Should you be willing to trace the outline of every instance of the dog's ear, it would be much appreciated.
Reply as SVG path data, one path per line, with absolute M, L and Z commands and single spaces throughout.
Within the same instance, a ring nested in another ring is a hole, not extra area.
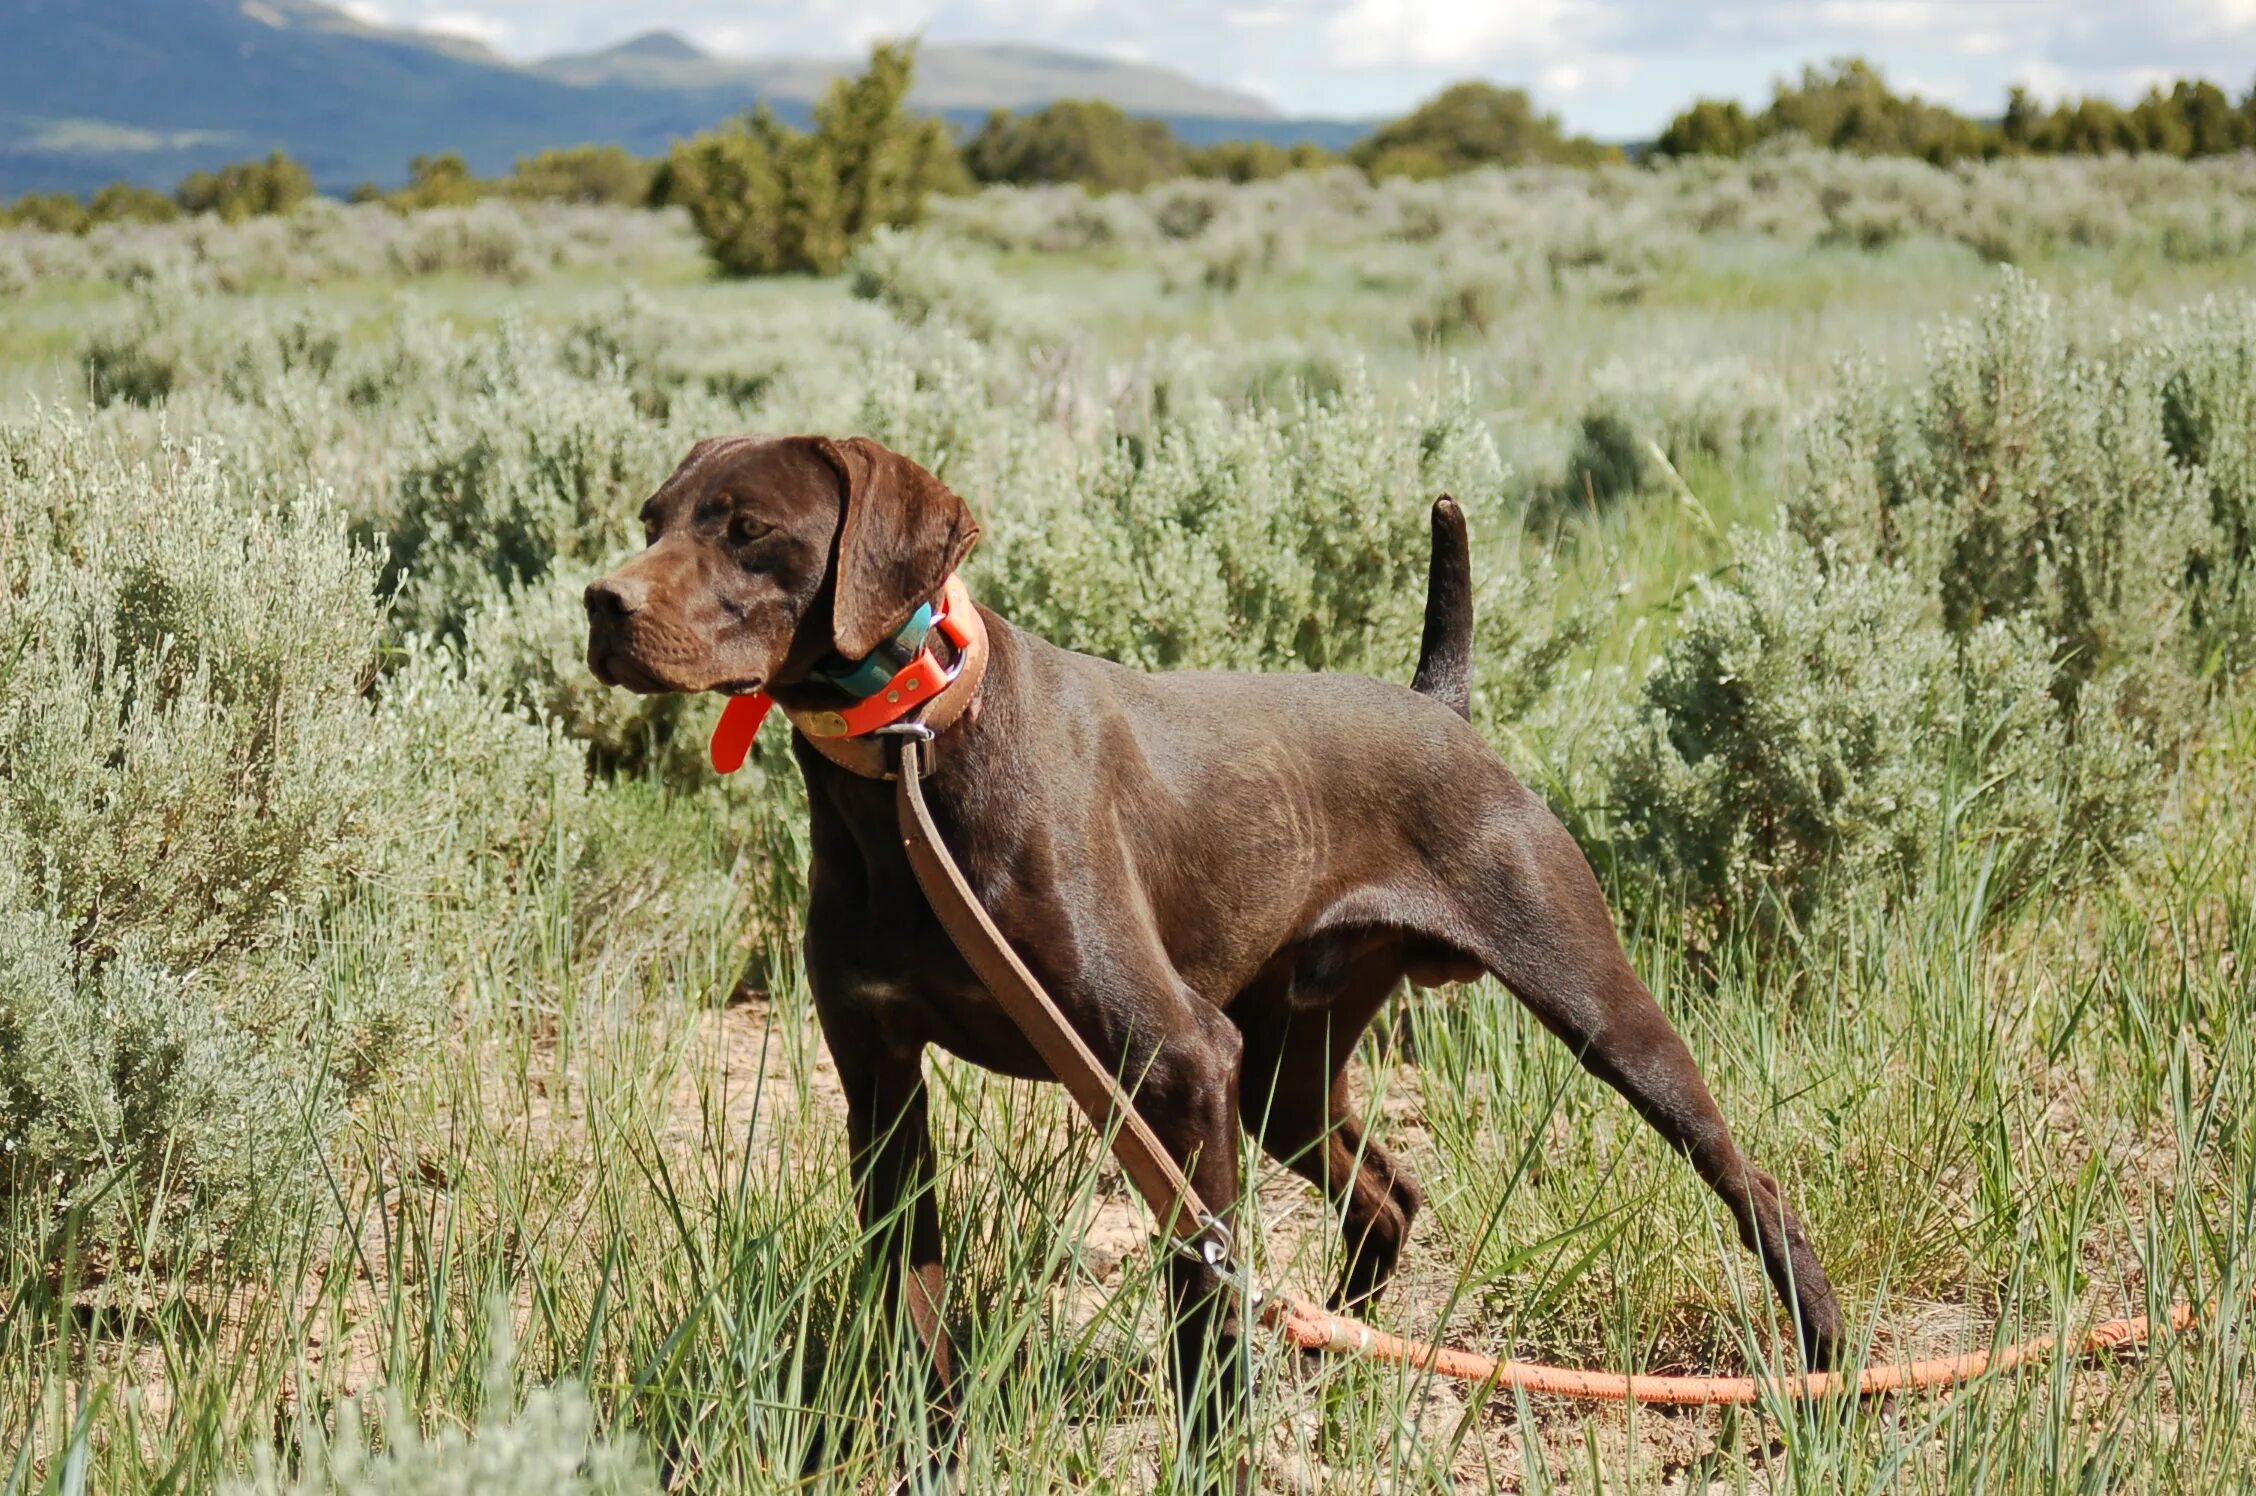
M 837 652 L 850 659 L 862 659 L 898 631 L 921 604 L 933 598 L 974 546 L 978 528 L 965 502 L 924 467 L 863 436 L 819 444 L 843 477 L 844 505 L 834 576 L 833 636 Z

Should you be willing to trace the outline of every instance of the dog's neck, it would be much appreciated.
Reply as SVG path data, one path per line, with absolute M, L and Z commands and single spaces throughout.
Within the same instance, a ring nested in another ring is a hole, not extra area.
M 961 641 L 953 679 L 927 701 L 915 719 L 933 732 L 935 743 L 944 744 L 949 731 L 972 715 L 986 676 L 991 653 L 990 640 L 984 619 L 959 580 L 951 578 L 950 621 L 956 625 Z M 843 769 L 868 779 L 889 778 L 888 755 L 882 736 L 844 734 L 839 712 L 822 708 L 777 701 L 799 735 L 822 756 Z

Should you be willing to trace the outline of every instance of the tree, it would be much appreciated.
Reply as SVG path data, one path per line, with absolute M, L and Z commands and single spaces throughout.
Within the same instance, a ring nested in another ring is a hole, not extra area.
M 1821 146 L 1870 155 L 1911 155 L 1944 165 L 1964 157 L 1994 154 L 1997 144 L 1979 123 L 1913 95 L 1898 95 L 1889 89 L 1880 71 L 1863 58 L 1836 59 L 1828 69 L 1805 67 L 1798 87 L 1780 83 L 1759 127 L 1764 135 L 1794 132 Z
M 1825 68 L 1806 67 L 1797 83 L 1778 82 L 1771 105 L 1739 126 L 1733 106 L 1703 100 L 1675 118 L 1656 146 L 1657 153 L 1737 155 L 1756 141 L 1792 131 L 1823 147 L 1862 153 L 1916 155 L 1938 164 L 2005 153 L 2058 154 L 2160 153 L 2181 157 L 2210 156 L 2256 148 L 2256 87 L 2237 103 L 2215 84 L 2195 79 L 2177 80 L 2166 93 L 2157 85 L 2130 109 L 2096 96 L 2058 104 L 2047 112 L 2022 85 L 2010 89 L 2001 119 L 1984 123 L 1914 96 L 1892 93 L 1878 69 L 1863 59 L 1846 57 Z
M 303 165 L 277 149 L 264 160 L 229 163 L 216 172 L 200 171 L 190 173 L 176 189 L 175 198 L 182 210 L 192 214 L 216 214 L 229 223 L 251 217 L 285 213 L 315 195 L 314 183 Z
M 956 191 L 968 186 L 964 165 L 943 120 L 910 114 L 904 105 L 913 81 L 915 48 L 912 44 L 881 44 L 873 48 L 867 70 L 859 78 L 836 81 L 812 110 L 817 139 L 823 141 L 835 168 L 842 227 L 850 243 L 858 243 L 878 227 L 911 225 L 923 217 L 925 199 L 932 191 Z
M 1539 113 L 1524 90 L 1468 81 L 1451 86 L 1404 117 L 1385 124 L 1354 147 L 1349 158 L 1375 180 L 1387 176 L 1435 177 L 1489 165 L 1504 166 L 1544 162 L 1590 166 L 1619 158 L 1619 151 L 1582 137 L 1566 137 L 1557 116 Z
M 27 193 L 16 200 L 0 219 L 11 225 L 57 233 L 83 234 L 91 227 L 92 221 L 85 204 L 70 193 Z
M 913 76 L 914 45 L 879 45 L 862 77 L 838 81 L 815 109 L 816 130 L 804 133 L 784 124 L 765 108 L 675 147 L 663 172 L 664 201 L 685 205 L 716 264 L 728 274 L 831 273 L 875 227 L 909 225 L 921 218 L 926 197 L 961 180 L 962 167 L 940 121 L 910 115 L 903 105 Z
M 1025 115 L 997 109 L 963 151 L 965 163 L 978 182 L 1025 184 L 1076 182 L 1094 192 L 1135 190 L 1184 174 L 1187 164 L 1184 148 L 1164 121 L 1129 116 L 1112 103 L 1099 100 L 1060 100 Z
M 1339 158 L 1313 142 L 1301 142 L 1287 149 L 1264 139 L 1222 141 L 1186 151 L 1186 169 L 1190 175 L 1239 183 L 1274 179 L 1295 171 L 1317 169 L 1337 163 Z
M 509 189 L 518 196 L 574 203 L 641 206 L 652 200 L 657 163 L 635 156 L 617 145 L 582 145 L 543 151 L 517 160 Z
M 458 151 L 436 154 L 420 154 L 411 158 L 409 165 L 409 185 L 401 191 L 387 195 L 385 200 L 396 209 L 403 212 L 435 207 L 464 206 L 476 202 L 492 189 L 474 176 L 465 158 Z
M 2245 121 L 2219 87 L 2203 80 L 2178 80 L 2167 95 L 2154 87 L 2130 113 L 2130 130 L 2138 139 L 2137 149 L 2184 158 L 2234 153 L 2250 145 Z
M 87 207 L 92 220 L 99 223 L 118 222 L 161 223 L 171 221 L 179 216 L 179 209 L 173 200 L 161 192 L 142 185 L 120 181 L 108 184 L 97 192 Z
M 669 199 L 686 206 L 711 258 L 723 272 L 734 275 L 761 275 L 795 271 L 829 271 L 844 260 L 843 236 L 836 232 L 835 171 L 815 138 L 784 126 L 764 107 L 747 117 L 676 147 L 670 159 Z
M 2026 151 L 2035 147 L 2041 131 L 2043 116 L 2036 102 L 2025 85 L 2015 84 L 2009 91 L 2007 107 L 2000 123 L 2000 131 L 2008 148 L 2015 151 Z
M 1738 157 L 1759 141 L 1760 131 L 1736 100 L 1700 99 L 1673 119 L 1654 145 L 1655 153 L 1668 156 L 1704 155 Z

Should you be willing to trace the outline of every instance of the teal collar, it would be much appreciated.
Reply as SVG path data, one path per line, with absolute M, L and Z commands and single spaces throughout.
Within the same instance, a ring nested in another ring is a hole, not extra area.
M 851 661 L 833 652 L 814 667 L 811 673 L 857 700 L 865 700 L 884 690 L 893 677 L 917 657 L 932 629 L 936 614 L 935 604 L 929 600 L 916 611 L 896 634 L 865 658 Z

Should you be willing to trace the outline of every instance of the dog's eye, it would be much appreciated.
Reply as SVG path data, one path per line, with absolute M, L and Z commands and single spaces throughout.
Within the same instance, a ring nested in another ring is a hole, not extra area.
M 752 544 L 773 531 L 772 525 L 747 515 L 740 514 L 733 519 L 730 526 L 731 542 L 739 546 Z

